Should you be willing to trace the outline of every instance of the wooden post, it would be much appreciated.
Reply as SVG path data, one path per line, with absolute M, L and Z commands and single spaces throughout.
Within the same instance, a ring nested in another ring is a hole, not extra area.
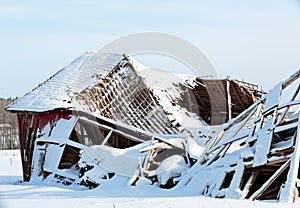
M 228 121 L 230 121 L 232 117 L 232 106 L 231 102 L 230 87 L 230 80 L 226 79 L 227 92 L 227 96 L 228 112 Z
M 244 164 L 242 160 L 240 160 L 237 165 L 236 170 L 235 168 L 235 173 L 231 182 L 227 192 L 226 194 L 226 198 L 231 198 L 240 199 L 242 194 L 240 193 L 239 188 L 243 175 L 245 168 Z
M 298 124 L 297 131 L 295 137 L 296 141 L 295 144 L 294 151 L 291 158 L 290 169 L 287 176 L 287 180 L 285 184 L 285 186 L 281 191 L 279 201 L 282 202 L 294 202 L 296 197 L 297 198 L 298 198 L 298 194 L 297 196 L 293 195 L 298 191 L 294 190 L 297 189 L 296 184 L 298 173 L 299 166 L 300 148 L 300 119 L 300 114 L 299 112 L 298 119 Z

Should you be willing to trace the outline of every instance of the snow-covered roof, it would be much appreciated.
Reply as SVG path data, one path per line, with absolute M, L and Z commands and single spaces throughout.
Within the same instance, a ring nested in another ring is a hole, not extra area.
M 99 75 L 103 75 L 122 60 L 122 54 L 110 53 L 101 53 L 87 52 L 82 55 L 44 82 L 40 84 L 35 88 L 19 99 L 7 107 L 7 110 L 12 111 L 44 112 L 55 109 L 64 108 L 72 108 L 73 106 L 71 101 L 75 93 L 77 93 L 88 87 L 93 85 L 100 78 Z

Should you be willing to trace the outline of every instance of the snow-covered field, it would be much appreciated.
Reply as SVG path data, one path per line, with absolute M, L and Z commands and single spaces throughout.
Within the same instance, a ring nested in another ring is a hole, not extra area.
M 18 150 L 0 150 L 0 168 L 1 166 L 0 173 L 0 185 L 7 184 L 14 184 L 19 183 L 22 179 L 22 168 L 20 155 L 20 151 Z M 0 188 L 1 192 L 2 194 L 2 188 L 1 190 Z
M 24 208 L 29 207 L 35 208 L 41 207 L 45 208 L 49 207 L 53 208 L 66 207 L 78 208 L 91 207 L 107 207 L 111 208 L 122 207 L 164 207 L 168 208 L 179 207 L 215 207 L 230 208 L 235 207 L 239 208 L 252 207 L 300 207 L 300 202 L 293 204 L 289 204 L 266 202 L 260 202 L 244 201 L 228 199 L 217 199 L 199 196 L 184 196 L 180 193 L 171 195 L 166 191 L 163 196 L 159 196 L 159 194 L 155 193 L 155 189 L 144 192 L 143 189 L 136 188 L 130 189 L 120 189 L 117 194 L 115 190 L 116 183 L 112 183 L 114 187 L 114 192 L 102 192 L 97 189 L 89 190 L 73 190 L 56 187 L 51 187 L 39 184 L 27 183 L 21 183 L 22 177 L 20 154 L 19 150 L 8 150 L 4 151 L 0 151 L 0 208 L 5 208 L 20 207 Z M 105 184 L 108 190 L 109 188 L 109 184 Z

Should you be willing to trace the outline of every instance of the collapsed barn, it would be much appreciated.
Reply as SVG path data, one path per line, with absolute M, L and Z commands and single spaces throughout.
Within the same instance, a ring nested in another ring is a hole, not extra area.
M 299 129 L 300 125 L 299 120 L 300 101 L 299 97 L 300 83 L 300 71 L 298 71 L 286 80 L 278 84 L 264 96 L 241 114 L 226 124 L 224 128 L 216 139 L 202 156 L 196 169 L 198 174 L 187 176 L 186 181 L 196 187 L 201 194 L 219 198 L 225 198 L 223 197 L 242 199 L 261 200 L 278 200 L 281 202 L 294 202 L 299 196 L 299 190 L 300 186 L 299 181 L 300 176 L 299 165 L 299 142 L 300 138 L 299 133 Z M 206 178 L 206 180 L 201 180 L 201 178 Z
M 208 147 L 215 147 L 215 135 L 219 132 L 210 125 L 223 124 L 234 118 L 242 118 L 238 115 L 250 107 L 264 94 L 257 86 L 231 79 L 206 79 L 194 76 L 188 79 L 183 79 L 164 89 L 158 89 L 147 84 L 147 78 L 141 76 L 135 60 L 125 55 L 109 53 L 95 53 L 89 52 L 81 56 L 34 89 L 6 108 L 9 112 L 17 113 L 18 118 L 24 181 L 32 181 L 37 180 L 49 183 L 58 183 L 70 186 L 86 186 L 91 188 L 99 186 L 103 181 L 115 177 L 127 177 L 132 185 L 136 184 L 140 178 L 145 177 L 163 188 L 170 188 L 177 184 L 182 172 L 192 167 L 205 152 Z M 187 125 L 182 121 L 184 116 L 193 121 L 194 126 Z

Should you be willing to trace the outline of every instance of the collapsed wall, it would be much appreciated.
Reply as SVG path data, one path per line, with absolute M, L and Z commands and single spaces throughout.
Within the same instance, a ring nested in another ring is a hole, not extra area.
M 182 183 L 188 182 L 187 187 L 197 190 L 198 193 L 213 197 L 258 200 L 278 200 L 281 202 L 294 202 L 299 196 L 299 170 L 300 126 L 299 122 L 300 98 L 299 92 L 300 88 L 300 71 L 298 71 L 286 80 L 278 84 L 264 96 L 245 111 L 230 122 L 226 124 L 222 131 L 206 152 L 200 159 L 200 163 L 196 165 L 193 171 L 186 175 Z
M 110 54 L 86 53 L 33 90 L 9 106 L 7 110 L 17 113 L 18 117 L 24 180 L 29 181 L 38 181 L 50 184 L 59 184 L 71 187 L 85 187 L 94 188 L 113 178 L 123 177 L 133 186 L 146 177 L 150 184 L 165 188 L 171 188 L 177 185 L 183 176 L 196 166 L 200 157 L 206 153 L 206 148 L 215 146 L 215 135 L 220 127 L 211 126 L 210 124 L 222 124 L 236 117 L 235 121 L 241 118 L 239 114 L 254 103 L 264 93 L 251 85 L 227 78 L 215 80 L 202 79 L 198 77 L 179 78 L 177 82 L 165 88 L 160 88 L 149 84 L 150 77 L 144 77 L 141 70 L 135 66 L 133 59 L 124 55 L 116 54 Z M 208 156 L 201 159 L 204 165 Z

